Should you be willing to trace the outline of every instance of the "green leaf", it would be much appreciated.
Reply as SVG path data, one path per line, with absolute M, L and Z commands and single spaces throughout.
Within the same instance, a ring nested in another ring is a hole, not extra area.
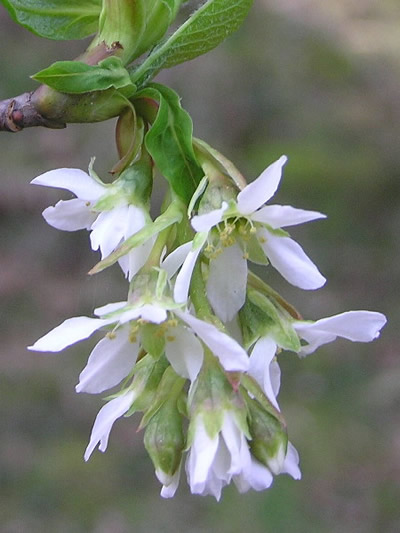
M 157 114 L 150 130 L 147 134 L 145 139 L 146 147 L 161 172 L 169 182 L 174 192 L 188 205 L 193 194 L 203 176 L 203 172 L 196 159 L 193 148 L 192 135 L 192 120 L 185 110 L 181 107 L 178 95 L 169 88 L 157 84 L 153 84 L 137 94 L 137 98 L 150 99 L 159 103 Z
M 98 27 L 98 21 L 101 9 L 102 0 L 0 0 L 14 21 L 36 34 L 42 37 L 58 40 L 81 39 L 96 32 Z
M 163 68 L 169 68 L 178 64 L 195 58 L 213 49 L 232 33 L 238 29 L 244 20 L 254 0 L 209 0 L 200 7 L 176 32 L 154 50 L 151 54 L 136 70 L 132 69 L 131 75 L 134 83 L 141 86 Z
M 77 61 L 61 61 L 54 63 L 49 67 L 35 74 L 32 78 L 60 92 L 66 93 L 77 94 L 108 89 L 112 87 L 116 89 L 128 88 L 124 93 L 128 98 L 135 93 L 135 87 L 131 81 L 127 71 L 124 67 L 120 58 L 116 57 L 109 57 L 98 63 L 98 65 L 93 66 Z

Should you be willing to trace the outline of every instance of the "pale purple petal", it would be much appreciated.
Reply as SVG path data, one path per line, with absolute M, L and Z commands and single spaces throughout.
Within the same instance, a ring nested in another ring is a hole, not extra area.
M 117 328 L 117 330 L 111 338 L 107 336 L 100 341 L 95 347 L 89 356 L 88 363 L 79 376 L 80 381 L 76 388 L 76 392 L 96 393 L 100 393 L 120 383 L 132 370 L 137 358 L 139 347 L 139 341 L 133 342 L 130 339 L 130 330 L 128 326 Z
M 178 327 L 169 329 L 166 335 L 165 355 L 171 364 L 176 373 L 185 378 L 189 378 L 192 383 L 196 378 L 202 365 L 204 355 L 202 345 L 195 335 L 186 328 L 179 325 Z
M 293 326 L 300 336 L 310 344 L 307 346 L 303 347 L 301 353 L 304 354 L 310 353 L 323 344 L 333 341 L 339 336 L 354 342 L 370 342 L 378 337 L 382 328 L 386 323 L 386 317 L 382 314 L 377 312 L 363 311 L 349 311 L 313 322 L 294 322 Z
M 103 452 L 106 450 L 110 433 L 114 422 L 128 411 L 134 400 L 135 395 L 133 391 L 130 391 L 110 401 L 101 408 L 95 420 L 91 434 L 90 440 L 85 452 L 84 458 L 87 462 L 98 443 L 99 445 L 99 450 Z
M 258 230 L 258 238 L 264 252 L 272 264 L 288 282 L 302 289 L 309 290 L 314 290 L 323 286 L 326 280 L 321 274 L 316 266 L 305 253 L 299 244 L 288 237 L 275 235 L 263 228 Z
M 244 304 L 246 296 L 247 274 L 247 262 L 239 245 L 235 244 L 223 249 L 222 253 L 210 261 L 209 275 L 207 282 L 207 296 L 216 314 L 224 323 L 232 320 L 235 315 Z
M 299 455 L 295 447 L 289 441 L 288 444 L 286 456 L 281 472 L 282 473 L 286 473 L 293 477 L 296 481 L 297 480 L 301 479 L 301 472 L 299 466 Z
M 98 319 L 81 316 L 68 319 L 39 339 L 33 345 L 28 347 L 28 350 L 44 352 L 58 352 L 77 342 L 85 339 L 92 335 L 97 330 L 103 326 L 113 323 L 116 319 Z
M 196 232 L 210 232 L 211 228 L 215 226 L 222 221 L 224 211 L 228 208 L 228 204 L 225 202 L 223 202 L 221 208 L 217 209 L 201 215 L 194 216 L 191 220 L 191 224 Z
M 177 248 L 166 257 L 160 266 L 167 272 L 169 280 L 175 274 L 183 263 L 185 259 L 188 255 L 192 247 L 192 241 L 183 244 Z
M 274 340 L 269 337 L 263 337 L 256 342 L 249 359 L 249 366 L 248 373 L 256 380 L 263 390 L 269 400 L 278 411 L 280 409 L 276 399 L 276 395 L 275 390 L 280 387 L 276 379 L 277 377 L 276 370 L 274 367 L 274 385 L 273 387 L 271 372 L 271 366 L 277 350 L 277 346 Z
M 107 188 L 95 180 L 85 172 L 79 169 L 69 168 L 62 168 L 49 171 L 36 177 L 31 183 L 37 185 L 47 186 L 69 190 L 79 198 L 86 201 L 95 202 L 106 192 Z
M 89 229 L 99 214 L 92 212 L 88 206 L 86 201 L 76 198 L 67 201 L 60 200 L 55 206 L 51 206 L 45 209 L 42 214 L 48 224 L 57 229 L 67 231 L 76 231 L 82 229 Z
M 314 211 L 299 209 L 290 206 L 274 205 L 268 205 L 255 212 L 251 217 L 253 221 L 265 223 L 275 229 L 296 225 L 327 217 L 324 214 Z
M 205 322 L 194 317 L 188 313 L 176 310 L 175 314 L 190 326 L 192 329 L 219 359 L 223 367 L 228 371 L 247 371 L 249 364 L 249 359 L 245 350 L 233 339 L 222 332 L 212 324 Z
M 243 215 L 251 214 L 265 203 L 275 194 L 280 182 L 282 174 L 282 168 L 287 160 L 287 156 L 283 156 L 267 167 L 258 178 L 249 184 L 238 194 L 237 203 L 239 212 Z

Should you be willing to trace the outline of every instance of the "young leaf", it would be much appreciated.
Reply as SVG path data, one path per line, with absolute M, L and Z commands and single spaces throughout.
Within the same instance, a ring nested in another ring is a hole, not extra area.
M 135 93 L 135 88 L 130 79 L 128 72 L 124 67 L 120 58 L 114 56 L 105 59 L 97 65 L 93 66 L 77 61 L 61 61 L 54 63 L 49 67 L 35 74 L 32 78 L 60 92 L 75 94 L 83 93 L 107 89 L 113 87 L 117 89 L 127 88 L 127 97 L 131 96 Z
M 81 39 L 96 32 L 98 27 L 98 20 L 101 9 L 102 0 L 0 0 L 14 21 L 36 34 L 42 37 L 58 40 Z
M 181 106 L 178 95 L 169 88 L 157 84 L 153 84 L 139 93 L 136 98 L 149 98 L 155 100 L 159 103 L 158 112 L 150 130 L 147 134 L 145 139 L 146 147 L 162 174 L 166 177 L 175 193 L 188 205 L 189 202 L 203 175 L 201 168 L 197 163 L 193 148 L 192 133 L 192 122 L 190 117 Z
M 209 51 L 215 47 L 232 33 L 238 29 L 247 15 L 253 0 L 209 0 L 201 7 L 163 43 L 156 48 L 150 55 L 136 70 L 132 69 L 131 76 L 135 84 L 141 86 L 163 68 L 169 68 L 178 64 L 192 59 Z

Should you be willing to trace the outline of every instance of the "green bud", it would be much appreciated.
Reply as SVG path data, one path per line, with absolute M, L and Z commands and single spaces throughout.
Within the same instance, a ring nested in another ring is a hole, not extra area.
M 247 396 L 246 401 L 249 414 L 249 429 L 251 437 L 249 443 L 252 454 L 263 464 L 269 468 L 276 475 L 280 473 L 286 456 L 288 439 L 285 425 L 264 408 L 261 404 L 254 399 Z
M 103 0 L 103 5 L 99 20 L 99 30 L 97 36 L 91 44 L 90 49 L 94 48 L 103 42 L 108 48 L 118 44 L 119 48 L 118 54 L 126 65 L 154 45 L 164 34 L 175 17 L 180 6 L 182 0 Z
M 164 403 L 149 421 L 146 427 L 144 437 L 144 445 L 152 460 L 155 467 L 156 471 L 160 471 L 169 476 L 173 475 L 179 467 L 185 445 L 185 440 L 183 428 L 183 417 L 178 409 L 176 398 L 173 398 Z

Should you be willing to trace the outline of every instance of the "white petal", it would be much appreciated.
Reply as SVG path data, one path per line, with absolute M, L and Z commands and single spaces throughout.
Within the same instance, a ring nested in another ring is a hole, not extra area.
M 98 329 L 105 325 L 115 322 L 115 319 L 99 319 L 86 317 L 82 316 L 83 317 L 74 317 L 66 320 L 61 324 L 36 341 L 32 346 L 28 347 L 29 350 L 44 352 L 57 352 L 77 342 L 85 339 L 92 335 Z
M 201 215 L 197 215 L 192 218 L 191 223 L 196 232 L 209 232 L 211 228 L 221 222 L 223 218 L 223 214 L 229 205 L 225 202 L 223 202 L 221 208 L 217 209 Z
M 117 329 L 116 334 L 112 338 L 106 337 L 101 340 L 95 347 L 89 356 L 88 363 L 79 376 L 80 380 L 75 392 L 100 393 L 120 383 L 132 370 L 137 358 L 139 346 L 139 341 L 135 342 L 131 342 L 129 338 L 129 327 L 122 327 Z
M 174 289 L 174 300 L 178 303 L 184 303 L 187 301 L 188 297 L 192 274 L 198 257 L 204 244 L 207 239 L 207 233 L 198 233 L 198 239 L 192 241 L 192 248 L 188 254 L 176 278 Z
M 133 278 L 146 262 L 154 245 L 155 239 L 156 238 L 152 237 L 142 244 L 134 248 L 126 255 L 121 257 L 118 261 L 125 275 L 130 282 Z
M 240 213 L 244 215 L 249 214 L 257 210 L 262 205 L 268 201 L 275 193 L 279 185 L 282 174 L 282 168 L 287 160 L 287 156 L 281 156 L 280 158 L 265 169 L 258 178 L 245 187 L 239 194 L 237 198 L 238 209 Z
M 290 206 L 274 205 L 268 205 L 255 212 L 251 217 L 252 220 L 258 222 L 266 223 L 274 229 L 296 225 L 322 218 L 327 218 L 324 214 L 314 211 L 299 209 Z
M 196 378 L 202 365 L 204 355 L 202 345 L 192 332 L 181 326 L 169 329 L 166 335 L 167 343 L 166 341 L 165 353 L 175 372 L 185 378 L 189 378 L 192 383 Z
M 310 353 L 323 344 L 335 340 L 337 336 L 342 337 L 354 342 L 370 342 L 379 336 L 381 328 L 386 324 L 386 317 L 382 314 L 377 312 L 363 311 L 349 311 L 313 322 L 294 322 L 293 326 L 302 338 L 310 344 L 302 349 L 303 354 Z
M 121 314 L 118 321 L 122 324 L 141 317 L 141 318 L 150 322 L 158 324 L 165 321 L 167 317 L 167 311 L 163 308 L 156 305 L 147 304 L 136 308 L 130 309 Z
M 90 237 L 92 249 L 97 250 L 100 248 L 102 260 L 103 259 L 111 254 L 124 238 L 125 226 L 126 226 L 127 206 L 122 206 L 100 213 L 99 215 L 94 223 L 91 227 L 91 232 Z
M 48 224 L 57 229 L 68 231 L 74 231 L 82 229 L 89 229 L 99 214 L 91 212 L 86 202 L 86 201 L 77 198 L 69 200 L 65 201 L 61 200 L 55 206 L 51 206 L 45 209 L 42 214 Z
M 98 443 L 100 443 L 99 450 L 103 452 L 106 450 L 110 433 L 113 425 L 116 420 L 127 412 L 132 404 L 135 396 L 133 391 L 130 391 L 112 400 L 101 408 L 95 420 L 91 434 L 90 440 L 85 452 L 84 458 L 87 462 Z
M 201 493 L 204 489 L 204 484 L 206 481 L 218 447 L 219 439 L 217 434 L 212 440 L 207 433 L 202 420 L 199 418 L 196 422 L 195 436 L 187 460 L 187 468 L 188 480 L 192 493 Z
M 250 488 L 257 491 L 261 491 L 270 487 L 273 480 L 273 476 L 268 468 L 259 462 L 251 455 L 251 462 L 248 468 L 247 468 L 238 475 L 233 478 L 239 492 L 242 493 L 247 492 Z
M 244 304 L 246 296 L 247 274 L 247 262 L 239 245 L 236 243 L 228 248 L 224 248 L 223 252 L 210 262 L 209 274 L 207 282 L 207 296 L 216 314 L 224 323 L 232 320 L 235 315 Z
M 274 235 L 265 229 L 259 229 L 258 236 L 261 245 L 265 253 L 272 264 L 288 282 L 302 289 L 309 290 L 314 290 L 323 286 L 326 280 L 321 274 L 316 266 L 305 253 L 299 244 L 288 237 Z
M 176 272 L 183 263 L 185 259 L 188 255 L 191 249 L 192 245 L 192 241 L 188 241 L 190 242 L 185 243 L 177 248 L 167 256 L 160 266 L 167 271 L 168 276 L 169 280 Z
M 156 470 L 156 475 L 159 480 L 163 485 L 160 495 L 164 498 L 171 498 L 174 496 L 179 485 L 180 478 L 181 464 L 173 476 L 168 476 L 162 472 Z
M 272 361 L 276 354 L 277 346 L 274 340 L 269 337 L 263 337 L 257 341 L 250 356 L 248 373 L 256 380 L 263 390 L 265 394 L 275 408 L 279 410 L 279 406 L 277 402 L 270 371 Z M 275 390 L 278 387 L 275 379 Z
M 287 452 L 286 456 L 281 473 L 286 473 L 292 476 L 296 480 L 301 479 L 301 472 L 299 468 L 299 455 L 295 447 L 289 441 L 288 443 Z
M 250 454 L 246 439 L 243 433 L 237 425 L 232 414 L 226 411 L 221 431 L 221 434 L 230 453 L 230 464 L 226 474 L 233 475 L 240 473 L 244 469 L 248 468 L 251 462 Z
M 64 189 L 71 191 L 80 199 L 93 202 L 98 200 L 106 192 L 107 188 L 92 178 L 85 172 L 79 169 L 69 168 L 62 168 L 49 171 L 35 178 L 31 183 L 37 185 L 47 186 Z
M 122 301 L 120 302 L 115 302 L 107 304 L 103 306 L 99 307 L 94 310 L 94 314 L 97 316 L 103 316 L 116 311 L 123 308 L 123 307 L 127 306 L 127 302 L 126 301 Z
M 245 371 L 248 369 L 249 361 L 246 351 L 233 339 L 219 330 L 213 325 L 198 319 L 186 312 L 178 311 L 174 311 L 176 315 L 189 325 L 192 329 L 210 349 L 219 359 L 223 367 L 228 371 Z

